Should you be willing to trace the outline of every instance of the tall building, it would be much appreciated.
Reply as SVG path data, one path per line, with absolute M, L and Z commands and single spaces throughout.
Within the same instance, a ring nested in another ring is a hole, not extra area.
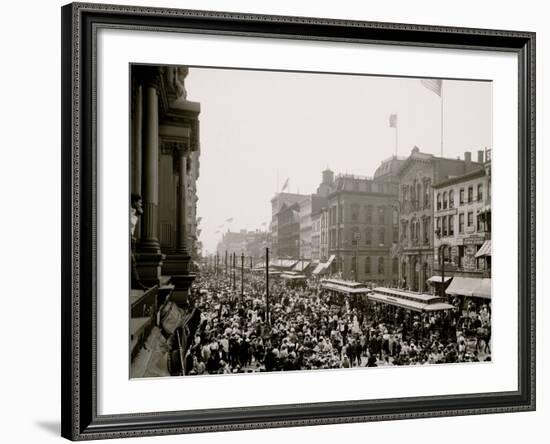
M 483 167 L 462 175 L 449 178 L 434 184 L 434 214 L 435 218 L 434 255 L 434 267 L 436 272 L 441 273 L 441 260 L 444 260 L 444 269 L 446 276 L 451 277 L 490 278 L 491 264 L 491 203 L 490 180 L 490 155 L 486 156 L 484 151 L 478 151 L 478 161 Z
M 392 245 L 397 242 L 398 224 L 397 202 L 398 190 L 395 174 L 402 160 L 393 157 L 384 162 L 372 178 L 352 175 L 338 175 L 328 197 L 327 217 L 328 245 L 327 256 L 335 256 L 330 273 L 340 273 L 345 279 L 383 284 L 396 283 L 398 275 L 397 262 L 391 258 Z
M 176 293 L 185 293 L 195 278 L 190 271 L 191 256 L 196 249 L 197 228 L 196 207 L 196 181 L 199 175 L 200 144 L 199 139 L 199 125 L 200 103 L 188 101 L 184 83 L 189 68 L 180 66 L 132 65 L 131 70 L 131 182 L 131 192 L 141 196 L 144 212 L 135 231 L 136 245 L 136 265 L 142 282 L 149 286 L 161 283 L 161 275 L 170 276 L 176 288 Z
M 308 196 L 307 195 L 294 193 L 286 193 L 282 192 L 276 194 L 271 200 L 272 213 L 271 228 L 271 246 L 270 255 L 275 258 L 279 256 L 279 227 L 278 223 L 279 219 L 278 213 L 283 209 L 285 209 L 294 204 L 298 203 Z
M 483 169 L 483 164 L 479 162 L 472 162 L 470 152 L 465 153 L 464 160 L 444 158 L 421 152 L 418 147 L 414 147 L 410 155 L 403 163 L 398 171 L 399 185 L 399 244 L 398 248 L 400 285 L 411 290 L 423 292 L 427 289 L 426 281 L 433 275 L 434 251 L 434 196 L 433 185 L 444 181 L 450 178 L 476 172 Z
M 312 241 L 313 231 L 313 215 L 318 213 L 323 207 L 326 207 L 328 201 L 327 197 L 315 194 L 308 195 L 308 196 L 299 202 L 300 210 L 300 229 L 299 252 L 299 258 L 310 260 L 312 259 L 313 239 Z
M 284 259 L 298 259 L 300 252 L 300 206 L 298 202 L 291 204 L 283 204 L 276 216 L 277 220 L 278 233 L 277 242 L 277 258 Z

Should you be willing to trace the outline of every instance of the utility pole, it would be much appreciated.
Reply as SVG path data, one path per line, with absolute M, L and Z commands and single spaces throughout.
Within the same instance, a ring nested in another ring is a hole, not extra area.
M 244 259 L 245 261 L 244 255 L 244 251 L 241 256 L 241 296 L 244 300 Z
M 270 318 L 269 297 L 269 249 L 270 248 L 266 247 L 266 269 L 265 273 L 266 285 L 266 323 L 269 327 L 270 323 Z

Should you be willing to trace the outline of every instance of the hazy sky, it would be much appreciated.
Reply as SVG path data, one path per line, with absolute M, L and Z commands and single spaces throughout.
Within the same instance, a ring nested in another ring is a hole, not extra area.
M 407 156 L 416 144 L 422 151 L 439 155 L 441 148 L 441 100 L 443 100 L 443 124 L 444 156 L 456 158 L 469 150 L 475 160 L 477 150 L 492 146 L 492 85 L 488 82 L 443 80 L 443 99 L 423 86 L 418 79 L 383 77 L 196 68 L 190 68 L 186 83 L 188 99 L 201 103 L 200 126 L 200 177 L 197 184 L 201 235 L 205 253 L 213 252 L 223 231 L 262 228 L 261 224 L 271 219 L 270 199 L 289 177 L 289 192 L 314 193 L 321 179 L 321 171 L 328 166 L 335 172 L 372 176 L 380 162 L 395 153 L 395 130 L 389 126 L 389 114 L 398 113 L 398 156 Z M 229 218 L 234 218 L 232 223 L 224 223 Z

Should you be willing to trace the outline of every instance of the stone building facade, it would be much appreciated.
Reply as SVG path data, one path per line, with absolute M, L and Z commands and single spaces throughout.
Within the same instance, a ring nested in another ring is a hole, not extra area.
M 349 175 L 337 175 L 332 191 L 329 195 L 327 214 L 328 230 L 328 256 L 334 255 L 335 259 L 332 263 L 330 272 L 351 280 L 384 284 L 396 283 L 398 274 L 397 264 L 391 256 L 392 246 L 397 240 L 398 220 L 396 207 L 398 192 L 398 186 L 393 175 L 379 174 L 372 178 Z M 392 157 L 388 162 L 397 165 L 400 161 Z M 396 171 L 397 167 L 393 166 L 389 170 Z
M 143 283 L 149 286 L 161 283 L 161 275 L 169 275 L 176 288 L 175 293 L 186 293 L 194 279 L 190 266 L 192 253 L 197 252 L 196 181 L 199 176 L 200 141 L 199 128 L 200 103 L 188 101 L 184 83 L 189 68 L 176 66 L 132 65 L 131 70 L 131 149 L 130 161 L 131 192 L 142 197 L 144 212 L 140 219 L 135 235 L 137 241 L 135 255 L 138 272 Z
M 434 184 L 434 206 L 435 226 L 434 249 L 434 267 L 437 272 L 441 272 L 441 258 L 445 260 L 445 272 L 452 276 L 471 277 L 490 277 L 491 257 L 490 253 L 491 225 L 490 157 L 483 151 L 478 151 L 478 160 L 484 167 L 463 175 L 450 178 Z
M 401 286 L 414 291 L 425 292 L 428 288 L 426 282 L 434 273 L 434 238 L 435 234 L 434 217 L 434 196 L 433 185 L 455 176 L 459 176 L 483 169 L 483 164 L 479 162 L 472 162 L 470 152 L 466 152 L 464 160 L 437 157 L 431 154 L 420 152 L 419 147 L 414 147 L 409 157 L 405 160 L 398 173 L 399 181 L 399 243 L 398 247 L 399 267 L 399 282 Z

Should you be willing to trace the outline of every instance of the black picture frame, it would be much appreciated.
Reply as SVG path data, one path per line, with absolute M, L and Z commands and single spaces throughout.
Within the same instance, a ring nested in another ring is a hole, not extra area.
M 71 440 L 112 438 L 277 427 L 526 411 L 535 410 L 535 33 L 512 31 L 460 28 L 313 18 L 259 15 L 93 4 L 72 3 L 62 7 L 62 128 L 62 436 Z M 519 70 L 519 134 L 518 145 L 519 175 L 518 240 L 519 244 L 518 293 L 518 391 L 439 396 L 250 407 L 101 416 L 97 414 L 96 357 L 96 191 L 95 82 L 94 77 L 96 32 L 100 27 L 202 33 L 363 43 L 509 52 L 517 55 Z

